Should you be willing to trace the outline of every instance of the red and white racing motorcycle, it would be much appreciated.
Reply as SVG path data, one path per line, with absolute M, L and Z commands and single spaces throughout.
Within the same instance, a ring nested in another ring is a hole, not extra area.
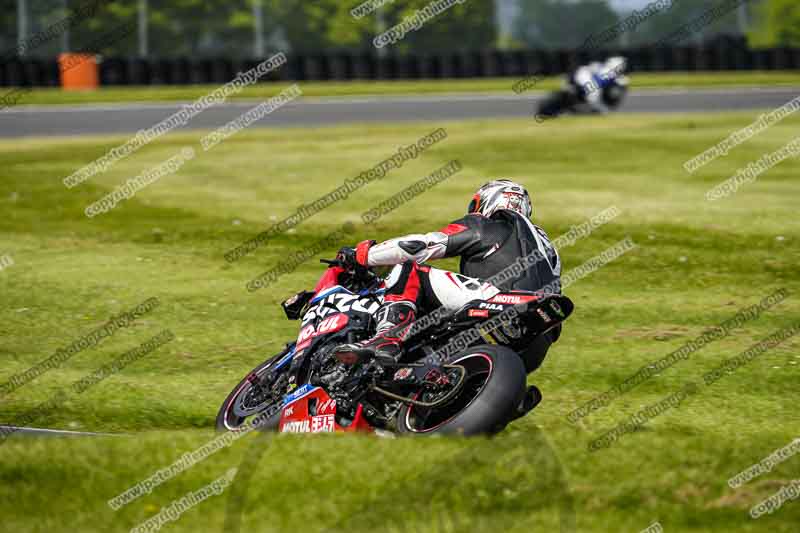
M 525 366 L 517 352 L 527 346 L 532 338 L 560 325 L 571 313 L 574 305 L 566 296 L 519 291 L 503 292 L 486 301 L 476 300 L 428 327 L 415 329 L 404 342 L 404 354 L 397 364 L 368 362 L 346 367 L 332 355 L 337 346 L 371 337 L 375 328 L 372 316 L 383 300 L 383 281 L 369 269 L 348 272 L 339 261 L 321 261 L 329 265 L 313 291 L 303 291 L 282 303 L 288 319 L 302 321 L 298 338 L 278 354 L 258 366 L 239 383 L 222 404 L 215 423 L 220 431 L 236 431 L 255 426 L 284 432 L 387 431 L 403 434 L 454 433 L 468 435 L 497 433 L 511 421 L 529 412 L 538 402 L 536 387 L 527 388 Z

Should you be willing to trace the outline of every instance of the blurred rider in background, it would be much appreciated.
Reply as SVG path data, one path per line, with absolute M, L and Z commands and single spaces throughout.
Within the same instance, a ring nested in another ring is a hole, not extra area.
M 618 106 L 627 89 L 629 81 L 625 75 L 627 68 L 627 60 L 619 55 L 607 59 L 605 63 L 594 62 L 576 69 L 568 78 L 568 84 L 572 86 L 582 102 L 589 105 L 595 113 L 606 113 L 611 109 Z

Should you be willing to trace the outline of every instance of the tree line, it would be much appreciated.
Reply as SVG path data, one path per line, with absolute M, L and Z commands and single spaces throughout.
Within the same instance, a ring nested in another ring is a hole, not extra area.
M 147 0 L 147 30 L 148 52 L 151 57 L 206 56 L 253 57 L 256 20 L 255 1 L 261 6 L 260 27 L 266 53 L 278 50 L 306 54 L 328 54 L 346 50 L 376 53 L 372 43 L 376 35 L 403 21 L 435 0 L 383 0 L 377 10 L 357 18 L 351 11 L 365 0 Z M 607 0 L 465 0 L 457 3 L 386 49 L 386 53 L 434 54 L 451 51 L 484 50 L 490 48 L 577 49 L 593 34 L 622 23 L 631 13 L 614 11 Z M 103 2 L 103 7 L 92 16 L 71 26 L 68 35 L 42 44 L 29 55 L 53 57 L 66 45 L 73 51 L 90 51 L 107 55 L 135 56 L 139 49 L 139 0 L 82 0 Z M 800 46 L 800 3 L 796 0 L 750 0 L 742 12 L 735 11 L 717 21 L 694 37 L 699 42 L 723 34 L 740 34 L 744 28 L 751 46 Z M 722 0 L 652 0 L 671 7 L 659 11 L 607 43 L 609 47 L 631 47 L 649 44 Z M 63 0 L 0 0 L 0 46 L 4 51 L 13 48 L 17 41 L 19 20 L 18 5 L 26 4 L 29 36 L 66 17 Z M 98 43 L 97 35 L 119 27 L 136 28 L 120 38 Z M 498 12 L 504 12 L 509 22 L 498 24 Z M 66 5 L 74 9 L 82 4 L 77 0 L 67 0 Z

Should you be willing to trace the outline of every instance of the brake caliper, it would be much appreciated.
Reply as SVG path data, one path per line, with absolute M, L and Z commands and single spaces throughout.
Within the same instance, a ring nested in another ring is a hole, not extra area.
M 423 379 L 426 384 L 430 384 L 442 387 L 450 384 L 450 379 L 447 375 L 436 368 L 431 368 L 426 374 Z

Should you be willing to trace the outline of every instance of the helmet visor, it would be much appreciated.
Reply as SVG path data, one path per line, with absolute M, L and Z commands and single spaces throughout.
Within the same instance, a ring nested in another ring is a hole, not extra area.
M 475 194 L 472 200 L 469 204 L 468 207 L 467 214 L 477 213 L 480 206 L 480 194 Z

